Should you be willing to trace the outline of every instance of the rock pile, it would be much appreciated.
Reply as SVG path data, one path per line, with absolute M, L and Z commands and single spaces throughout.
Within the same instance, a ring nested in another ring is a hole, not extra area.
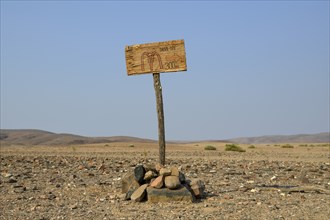
M 199 179 L 189 180 L 186 179 L 184 174 L 176 167 L 164 167 L 157 163 L 155 166 L 149 165 L 137 165 L 134 170 L 127 173 L 122 179 L 122 187 L 123 199 L 138 202 L 147 200 L 151 202 L 185 201 L 191 202 L 202 197 L 204 192 L 205 186 L 203 182 Z

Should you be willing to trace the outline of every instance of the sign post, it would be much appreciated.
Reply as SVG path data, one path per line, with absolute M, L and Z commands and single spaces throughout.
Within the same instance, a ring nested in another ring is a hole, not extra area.
M 163 106 L 162 93 L 162 89 L 160 79 L 160 74 L 158 73 L 153 73 L 153 77 L 155 93 L 156 97 L 157 110 L 158 120 L 158 129 L 159 149 L 159 162 L 160 164 L 165 165 L 165 135 L 164 116 Z
M 164 113 L 163 108 L 162 89 L 160 79 L 160 72 L 170 72 L 185 71 L 187 70 L 185 49 L 184 44 L 184 40 L 172 40 L 174 41 L 158 42 L 156 43 L 140 44 L 130 46 L 126 46 L 125 50 L 127 73 L 129 76 L 132 75 L 151 73 L 153 74 L 153 79 L 156 98 L 158 121 L 158 128 L 159 150 L 159 163 L 165 166 L 165 150 L 166 146 L 165 142 Z

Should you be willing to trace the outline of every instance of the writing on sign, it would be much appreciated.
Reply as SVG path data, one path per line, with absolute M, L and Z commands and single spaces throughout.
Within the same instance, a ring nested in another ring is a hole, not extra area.
M 126 64 L 127 70 L 127 74 L 130 75 L 149 73 L 172 72 L 183 71 L 187 70 L 185 49 L 184 44 L 184 40 L 171 40 L 173 41 L 158 42 L 154 43 L 140 44 L 128 46 L 125 47 Z

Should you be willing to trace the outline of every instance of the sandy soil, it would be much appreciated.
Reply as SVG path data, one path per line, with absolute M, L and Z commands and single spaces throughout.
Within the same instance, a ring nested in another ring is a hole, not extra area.
M 205 197 L 193 203 L 174 202 L 153 204 L 149 202 L 136 203 L 131 201 L 122 201 L 121 196 L 121 179 L 126 172 L 133 169 L 138 164 L 153 164 L 158 162 L 158 144 L 128 143 L 111 143 L 90 145 L 54 147 L 1 146 L 0 151 L 0 219 L 330 219 L 330 153 L 329 145 L 320 144 L 294 145 L 294 148 L 282 148 L 280 144 L 274 145 L 255 145 L 255 148 L 249 148 L 249 145 L 240 145 L 247 151 L 242 153 L 225 151 L 225 143 L 207 143 L 171 144 L 167 145 L 166 160 L 167 164 L 179 167 L 188 179 L 201 178 L 206 186 Z M 216 146 L 217 151 L 207 151 L 203 149 L 208 145 Z

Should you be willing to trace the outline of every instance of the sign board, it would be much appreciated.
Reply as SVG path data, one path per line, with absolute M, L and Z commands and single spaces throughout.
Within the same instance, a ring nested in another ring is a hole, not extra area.
M 128 75 L 132 75 L 150 73 L 170 72 L 185 71 L 187 70 L 186 60 L 186 56 L 184 44 L 184 40 L 171 40 L 173 41 L 158 42 L 154 43 L 140 44 L 128 46 L 125 47 L 125 51 L 127 72 Z

